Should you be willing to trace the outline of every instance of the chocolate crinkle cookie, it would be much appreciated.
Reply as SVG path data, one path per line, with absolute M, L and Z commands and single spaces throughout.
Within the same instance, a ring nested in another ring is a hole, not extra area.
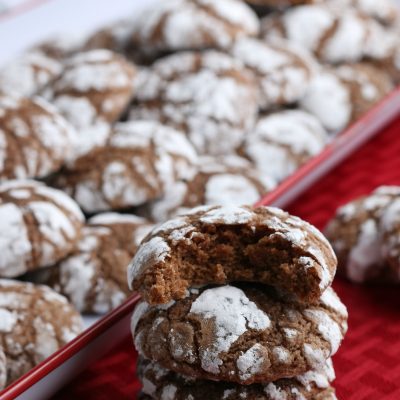
M 149 69 L 141 73 L 137 81 L 136 101 L 130 111 L 129 119 L 149 119 L 156 120 L 184 131 L 199 153 L 217 155 L 223 155 L 231 153 L 240 145 L 246 133 L 253 125 L 257 116 L 259 97 L 255 78 L 251 71 L 247 70 L 241 61 L 221 52 L 213 51 L 204 52 L 182 52 L 160 59 Z
M 20 377 L 78 335 L 82 330 L 82 320 L 77 311 L 67 302 L 66 298 L 56 293 L 48 287 L 10 280 L 2 279 L 0 283 L 0 349 L 3 348 L 6 357 L 7 385 Z M 1 360 L 0 362 L 0 380 L 1 376 Z
M 350 280 L 358 283 L 369 282 L 400 282 L 399 266 L 396 251 L 398 240 L 397 222 L 400 210 L 399 208 L 400 188 L 396 186 L 384 186 L 375 190 L 372 194 L 361 197 L 339 208 L 327 227 L 325 232 L 333 247 L 338 257 L 338 264 L 339 272 Z
M 136 348 L 140 355 L 172 371 L 198 379 L 220 380 L 245 384 L 272 382 L 282 378 L 293 377 L 309 371 L 321 368 L 329 357 L 336 353 L 347 329 L 347 311 L 331 287 L 327 289 L 315 305 L 302 305 L 277 294 L 269 287 L 252 285 L 245 285 L 206 287 L 199 289 L 190 289 L 185 298 L 177 301 L 151 308 L 146 302 L 139 303 L 132 317 L 132 331 Z
M 301 107 L 316 116 L 328 131 L 340 131 L 352 122 L 356 121 L 361 117 L 377 103 L 383 99 L 394 87 L 390 75 L 383 70 L 366 63 L 360 63 L 356 64 L 341 65 L 335 68 L 327 68 L 322 70 L 314 79 L 309 86 L 306 94 L 299 103 Z
M 255 73 L 261 90 L 260 103 L 261 108 L 266 109 L 279 105 L 284 105 L 296 102 L 303 97 L 309 84 L 315 73 L 317 64 L 313 57 L 307 52 L 285 40 L 275 40 L 268 43 L 259 39 L 251 38 L 241 38 L 235 42 L 232 48 L 231 53 L 247 67 Z
M 170 0 L 161 3 L 154 7 L 149 7 L 139 14 L 135 20 L 132 40 L 135 45 L 154 51 L 163 52 L 192 49 L 199 50 L 208 48 L 227 49 L 238 37 L 249 36 L 257 36 L 259 29 L 259 21 L 256 15 L 244 2 L 237 0 Z
M 157 222 L 164 222 L 169 219 L 185 212 L 196 206 L 205 205 L 241 205 L 247 203 L 251 204 L 255 203 L 273 189 L 276 185 L 276 181 L 253 167 L 247 159 L 233 155 L 216 157 L 206 156 L 199 157 L 197 170 L 192 179 L 176 181 L 162 198 L 151 203 L 144 208 L 144 213 Z
M 240 151 L 246 157 L 251 160 L 255 167 L 260 171 L 279 182 L 294 172 L 308 160 L 322 151 L 322 150 L 328 142 L 328 134 L 317 118 L 310 113 L 299 110 L 285 110 L 272 113 L 265 116 L 260 116 L 255 126 L 247 135 L 243 143 Z
M 116 121 L 125 110 L 134 93 L 134 80 L 136 73 L 136 67 L 120 55 L 108 50 L 101 49 L 78 53 L 65 62 L 62 74 L 47 88 L 46 95 L 51 101 L 79 132 L 79 144 L 75 150 L 80 155 L 98 145 L 104 144 L 110 134 L 110 124 Z
M 72 196 L 86 212 L 91 213 L 106 210 L 122 209 L 140 205 L 154 199 L 161 197 L 176 180 L 183 179 L 189 179 L 193 176 L 198 155 L 183 133 L 154 121 L 137 121 L 119 123 L 114 126 L 112 134 L 103 146 L 99 146 L 79 157 L 52 180 L 52 185 L 61 188 Z
M 48 56 L 42 52 L 37 50 L 30 50 L 4 65 L 0 70 L 0 93 L 6 94 L 11 93 L 15 93 L 24 96 L 31 96 L 38 93 L 50 82 L 59 76 L 62 70 L 62 64 L 57 60 Z
M 134 289 L 140 292 L 145 300 L 152 304 L 165 304 L 170 301 L 184 298 L 190 287 L 207 284 L 222 284 L 237 281 L 257 282 L 275 286 L 294 297 L 309 302 L 317 302 L 322 293 L 332 282 L 336 269 L 336 257 L 328 241 L 315 227 L 300 219 L 273 207 L 204 206 L 193 209 L 189 213 L 158 226 L 148 235 L 138 250 L 129 268 L 128 275 L 128 283 Z
M 262 19 L 262 36 L 267 39 L 274 37 L 285 38 L 316 55 L 319 60 L 329 63 L 356 62 L 362 60 L 365 56 L 381 54 L 387 45 L 382 39 L 387 35 L 387 30 L 374 18 L 353 7 L 344 8 L 340 1 L 334 2 L 306 5 L 290 8 L 283 12 L 270 14 Z
M 63 258 L 74 249 L 80 237 L 81 229 L 84 222 L 84 217 L 79 207 L 72 199 L 62 192 L 35 181 L 13 180 L 0 183 L 0 222 L 0 277 L 16 277 L 30 270 L 51 265 Z
M 250 400 L 336 400 L 335 391 L 329 384 L 336 378 L 330 358 L 319 370 L 311 371 L 293 378 L 282 379 L 273 383 L 242 385 L 220 381 L 212 381 L 198 380 L 169 371 L 155 363 L 141 358 L 138 364 L 138 376 L 143 386 L 141 399 L 168 400 L 202 400 L 206 398 L 212 400 L 235 400 L 239 399 Z
M 133 215 L 113 213 L 102 213 L 88 220 L 87 224 L 82 230 L 82 234 L 75 250 L 54 266 L 31 273 L 26 278 L 35 282 L 48 285 L 68 298 L 78 311 L 85 313 L 93 313 L 102 314 L 112 310 L 119 305 L 127 298 L 129 291 L 126 280 L 127 268 L 141 241 L 151 229 L 152 225 L 144 219 Z
M 0 181 L 11 179 L 42 178 L 59 170 L 64 163 L 73 155 L 73 151 L 77 138 L 77 134 L 75 130 L 64 118 L 55 107 L 40 97 L 27 98 L 16 95 L 0 95 Z

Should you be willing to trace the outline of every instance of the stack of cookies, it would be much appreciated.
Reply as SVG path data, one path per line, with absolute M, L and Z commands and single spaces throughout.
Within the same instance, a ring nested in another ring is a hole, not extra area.
M 330 286 L 336 271 L 336 257 L 330 245 L 321 233 L 311 225 L 278 209 L 270 207 L 236 207 L 202 206 L 158 226 L 144 239 L 129 268 L 128 279 L 130 286 L 141 294 L 143 298 L 134 311 L 131 325 L 135 346 L 139 354 L 138 375 L 143 385 L 142 398 L 159 400 L 190 399 L 286 399 L 336 399 L 331 383 L 335 377 L 331 359 L 338 349 L 347 329 L 347 310 Z

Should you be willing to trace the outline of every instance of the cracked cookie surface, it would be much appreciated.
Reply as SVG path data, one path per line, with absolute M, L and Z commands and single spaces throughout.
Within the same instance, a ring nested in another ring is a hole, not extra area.
M 204 156 L 199 157 L 197 170 L 192 179 L 176 181 L 168 190 L 164 197 L 146 206 L 143 215 L 150 215 L 151 219 L 157 222 L 164 222 L 171 218 L 188 211 L 192 208 L 201 205 L 233 205 L 254 204 L 276 186 L 276 182 L 265 174 L 255 169 L 249 161 L 239 156 L 230 155 L 217 157 Z
M 64 118 L 53 105 L 39 97 L 28 98 L 15 95 L 0 95 L 0 180 L 35 178 L 42 178 L 59 170 L 64 163 L 72 156 L 77 134 L 75 130 Z
M 312 55 L 304 50 L 283 39 L 268 42 L 257 39 L 251 38 L 241 38 L 234 43 L 231 52 L 235 57 L 243 62 L 245 66 L 254 72 L 261 90 L 260 105 L 262 109 L 267 109 L 278 106 L 287 105 L 296 102 L 304 96 L 317 67 L 317 64 Z
M 136 101 L 131 107 L 129 119 L 149 119 L 156 120 L 184 131 L 200 154 L 218 155 L 232 153 L 240 144 L 249 129 L 253 126 L 257 114 L 259 97 L 255 77 L 249 70 L 245 68 L 242 62 L 224 53 L 209 50 L 204 52 L 181 52 L 161 59 L 154 63 L 151 69 L 144 71 L 137 80 L 137 92 Z
M 286 110 L 277 112 L 264 116 L 260 116 L 256 124 L 246 137 L 242 145 L 240 152 L 249 159 L 250 159 L 257 169 L 279 182 L 286 178 L 294 172 L 311 158 L 321 152 L 328 142 L 328 135 L 325 129 L 316 117 L 309 113 L 298 110 Z
M 64 193 L 58 190 L 48 187 L 37 181 L 14 180 L 0 184 L 0 218 L 2 222 L 0 228 L 0 251 L 1 255 L 0 262 L 0 277 L 16 277 L 30 270 L 51 265 L 65 257 L 75 246 L 79 239 L 84 220 L 84 216 L 76 203 Z
M 89 51 L 79 53 L 66 60 L 62 74 L 47 88 L 46 95 L 51 101 L 79 132 L 79 144 L 75 150 L 79 155 L 98 145 L 104 144 L 110 132 L 110 124 L 116 121 L 125 110 L 134 92 L 134 80 L 136 73 L 136 67 L 120 55 L 111 51 L 103 49 Z
M 99 146 L 78 158 L 52 180 L 52 185 L 61 188 L 71 195 L 85 211 L 91 213 L 101 211 L 122 209 L 142 204 L 160 197 L 177 179 L 190 179 L 195 172 L 194 165 L 197 161 L 197 155 L 193 147 L 183 133 L 154 121 L 132 121 L 116 124 L 111 135 L 103 146 Z
M 302 375 L 288 379 L 282 379 L 272 383 L 246 385 L 239 385 L 225 382 L 197 380 L 165 370 L 157 364 L 143 359 L 139 359 L 138 368 L 138 376 L 143 385 L 143 395 L 142 399 L 162 400 L 166 398 L 170 400 L 202 400 L 206 398 L 212 400 L 235 400 L 239 399 L 252 400 L 336 400 L 335 391 L 330 385 L 335 376 L 331 361 L 327 360 L 326 364 L 317 371 L 310 371 Z
M 193 378 L 202 379 L 220 380 L 242 384 L 250 384 L 260 382 L 269 382 L 302 374 L 310 370 L 321 368 L 329 357 L 336 353 L 347 329 L 347 311 L 331 287 L 325 290 L 318 304 L 312 305 L 303 305 L 286 299 L 268 287 L 260 285 L 240 285 L 232 286 L 206 287 L 198 289 L 190 289 L 186 298 L 162 306 L 151 307 L 145 302 L 139 303 L 132 316 L 132 330 L 135 346 L 141 356 L 156 362 L 165 368 Z
M 10 92 L 29 97 L 37 93 L 53 80 L 58 77 L 62 70 L 62 64 L 57 60 L 48 56 L 42 52 L 37 50 L 32 50 L 23 54 L 14 60 L 7 63 L 0 70 L 0 93 L 6 94 Z
M 180 50 L 214 48 L 224 49 L 230 46 L 238 37 L 247 36 L 257 36 L 259 29 L 259 22 L 254 12 L 243 2 L 236 0 L 221 0 L 217 2 L 210 0 L 170 0 L 161 3 L 155 7 L 150 7 L 137 16 L 135 23 L 135 27 L 132 38 L 134 44 L 152 50 L 168 52 Z
M 123 302 L 130 294 L 126 280 L 127 268 L 141 241 L 153 226 L 147 220 L 133 215 L 113 213 L 103 213 L 89 219 L 86 226 L 82 230 L 82 234 L 76 249 L 59 263 L 46 269 L 42 269 L 31 274 L 28 280 L 48 285 L 69 299 L 78 311 L 85 313 L 95 313 L 102 314 L 112 310 Z
M 67 302 L 66 298 L 56 293 L 48 287 L 10 280 L 0 279 L 0 345 L 4 350 L 6 358 L 7 376 L 7 385 L 14 381 L 70 341 L 82 331 L 82 320 L 77 311 Z
M 324 69 L 314 78 L 309 86 L 306 94 L 300 102 L 301 107 L 317 117 L 326 128 L 331 131 L 338 131 L 345 128 L 350 123 L 356 121 L 387 95 L 393 88 L 393 84 L 387 72 L 366 63 L 360 63 L 356 64 L 344 64 L 334 68 L 328 69 Z
M 399 276 L 393 276 L 391 269 L 386 265 L 382 250 L 383 245 L 382 219 L 385 212 L 400 196 L 400 188 L 395 186 L 382 186 L 369 195 L 364 196 L 348 203 L 337 210 L 336 214 L 328 224 L 325 230 L 325 234 L 330 241 L 338 257 L 338 272 L 352 281 L 360 283 L 370 281 L 399 281 Z M 387 215 L 383 227 L 389 230 L 393 223 L 393 209 Z

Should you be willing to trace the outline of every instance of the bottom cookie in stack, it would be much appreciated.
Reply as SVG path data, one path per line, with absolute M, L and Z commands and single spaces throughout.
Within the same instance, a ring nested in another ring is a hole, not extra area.
M 169 400 L 235 400 L 239 399 L 248 400 L 336 400 L 335 389 L 329 384 L 336 378 L 330 358 L 318 371 L 311 371 L 293 378 L 279 380 L 275 382 L 263 384 L 242 385 L 219 381 L 196 380 L 167 370 L 161 367 L 156 363 L 139 358 L 138 367 L 138 376 L 143 386 L 142 392 L 138 399 Z

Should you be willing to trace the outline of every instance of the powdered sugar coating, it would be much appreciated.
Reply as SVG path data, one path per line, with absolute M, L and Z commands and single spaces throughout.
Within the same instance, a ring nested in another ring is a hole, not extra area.
M 75 249 L 64 259 L 50 269 L 39 271 L 35 274 L 30 274 L 30 279 L 51 286 L 58 292 L 66 296 L 79 312 L 103 314 L 117 307 L 127 298 L 128 292 L 126 281 L 126 269 L 144 234 L 150 230 L 152 225 L 144 219 L 131 215 L 126 215 L 114 213 L 104 213 L 88 220 L 87 224 L 82 230 L 81 238 Z
M 304 311 L 305 315 L 316 323 L 318 324 L 318 328 L 321 334 L 326 340 L 330 342 L 331 346 L 331 353 L 332 355 L 336 353 L 339 347 L 341 341 L 343 337 L 341 330 L 338 324 L 334 321 L 326 314 L 318 310 L 308 309 Z
M 249 329 L 260 330 L 265 330 L 270 326 L 271 322 L 268 316 L 246 297 L 245 293 L 239 289 L 231 286 L 223 286 L 218 288 L 205 290 L 192 304 L 189 312 L 202 315 L 205 318 L 213 320 L 215 324 L 216 329 L 212 347 L 205 349 L 200 355 L 202 368 L 206 371 L 215 374 L 219 373 L 219 367 L 222 363 L 219 357 L 220 353 L 228 351 L 231 345 L 245 332 Z M 238 367 L 244 374 L 250 373 L 249 368 L 243 357 L 238 359 Z M 255 349 L 248 354 L 254 354 Z
M 145 240 L 129 267 L 128 281 L 135 289 L 140 290 L 145 297 L 150 287 L 145 290 L 142 281 L 144 275 L 149 276 L 151 270 L 168 271 L 169 265 L 172 269 L 173 260 L 176 255 L 176 247 L 180 244 L 190 244 L 192 240 L 199 240 L 207 226 L 214 225 L 218 227 L 241 226 L 251 226 L 254 233 L 259 228 L 266 227 L 270 230 L 271 238 L 282 240 L 293 248 L 300 249 L 302 253 L 291 268 L 299 268 L 313 275 L 316 274 L 318 283 L 316 290 L 321 293 L 331 284 L 336 266 L 336 257 L 331 247 L 325 238 L 317 229 L 298 218 L 289 215 L 281 210 L 271 207 L 261 207 L 257 208 L 233 206 L 204 206 L 193 209 L 190 213 L 167 222 L 155 228 Z
M 327 143 L 328 136 L 325 130 L 317 119 L 310 114 L 299 110 L 291 110 L 277 112 L 260 118 L 253 130 L 247 136 L 243 146 L 243 150 L 246 156 L 255 164 L 257 168 L 278 181 L 281 181 L 292 173 L 310 158 L 320 152 Z
M 133 121 L 116 124 L 112 134 L 104 145 L 99 147 L 96 151 L 86 153 L 70 164 L 68 169 L 55 180 L 54 184 L 71 194 L 85 211 L 94 212 L 102 210 L 119 209 L 139 205 L 162 195 L 178 179 L 189 179 L 194 175 L 197 155 L 194 149 L 182 133 L 172 128 L 164 126 L 154 121 Z M 97 164 L 97 169 L 94 173 L 92 165 Z
M 226 48 L 230 46 L 236 38 L 249 35 L 256 36 L 259 30 L 259 22 L 252 10 L 243 3 L 237 0 L 223 0 L 216 2 L 209 0 L 170 0 L 166 2 L 161 2 L 155 7 L 149 7 L 137 16 L 134 24 L 133 43 L 154 51 L 173 51 L 185 49 Z
M 74 246 L 79 236 L 84 217 L 76 203 L 62 192 L 49 188 L 38 182 L 20 180 L 22 181 L 9 181 L 0 185 L 0 214 L 2 218 L 0 241 L 2 257 L 0 264 L 0 276 L 7 277 L 14 277 L 20 275 L 29 270 L 53 264 L 66 255 Z
M 330 63 L 351 62 L 360 61 L 367 52 L 379 51 L 377 40 L 370 41 L 372 27 L 376 22 L 358 10 L 348 6 L 343 13 L 343 5 L 333 2 L 328 4 L 303 5 L 289 9 L 281 15 L 274 15 L 265 17 L 262 24 L 262 29 L 265 37 L 283 37 L 312 52 L 321 60 Z
M 210 205 L 234 205 L 253 204 L 276 186 L 276 182 L 265 174 L 255 169 L 247 159 L 233 155 L 214 157 L 205 156 L 199 157 L 198 166 L 192 179 L 178 181 L 168 188 L 167 193 L 160 199 L 152 203 L 148 208 L 152 219 L 158 222 L 163 222 L 168 219 L 187 212 L 192 208 L 201 204 Z
M 81 143 L 77 144 L 76 151 L 78 155 L 104 143 L 109 133 L 109 124 L 115 122 L 126 108 L 133 94 L 136 70 L 133 64 L 129 63 L 120 55 L 104 49 L 79 53 L 72 57 L 66 62 L 65 67 L 60 77 L 48 88 L 47 95 L 58 108 L 63 115 L 77 128 L 84 144 L 84 149 L 80 149 Z
M 82 321 L 80 316 L 68 303 L 66 299 L 44 286 L 35 286 L 31 284 L 9 280 L 0 280 L 0 314 L 8 313 L 13 320 L 6 330 L 0 326 L 0 347 L 3 347 L 7 361 L 7 384 L 12 382 L 49 356 L 81 332 L 82 328 Z
M 288 42 L 283 40 L 267 43 L 260 40 L 249 38 L 243 38 L 235 42 L 231 53 L 236 57 L 244 62 L 245 66 L 254 71 L 259 83 L 261 90 L 261 105 L 264 109 L 278 104 L 278 105 L 294 103 L 303 97 L 316 69 L 316 63 L 311 55 Z
M 327 130 L 336 132 L 341 130 L 347 126 L 351 119 L 352 113 L 352 107 L 351 94 L 349 88 L 333 73 L 325 70 L 320 72 L 312 81 L 308 88 L 306 93 L 300 103 L 302 108 L 319 118 L 318 119 Z
M 335 217 L 331 220 L 326 229 L 326 233 L 338 255 L 340 271 L 352 281 L 360 283 L 371 280 L 380 279 L 397 281 L 396 277 L 390 275 L 385 259 L 388 255 L 387 251 L 388 237 L 387 233 L 390 229 L 390 224 L 395 221 L 394 214 L 389 211 L 384 223 L 383 220 L 386 210 L 390 208 L 392 204 L 397 204 L 396 200 L 400 194 L 399 186 L 381 186 L 371 194 L 355 200 L 339 208 Z M 393 210 L 398 206 L 394 205 Z
M 57 77 L 62 72 L 62 64 L 56 60 L 51 58 L 39 51 L 30 51 L 23 54 L 16 59 L 9 62 L 0 69 L 0 93 L 6 94 L 11 92 L 28 97 L 38 93 L 43 87 Z
M 165 387 L 173 386 L 176 390 L 173 400 L 182 398 L 190 400 L 202 400 L 207 397 L 211 400 L 235 400 L 239 399 L 248 400 L 312 400 L 318 398 L 326 400 L 337 400 L 330 385 L 334 378 L 331 360 L 327 360 L 326 364 L 318 371 L 311 371 L 308 373 L 284 380 L 257 385 L 242 385 L 234 384 L 218 381 L 213 381 L 195 380 L 185 376 L 177 374 L 160 367 L 157 363 L 142 359 L 139 359 L 138 372 L 139 378 L 143 385 L 143 392 L 156 400 L 160 400 Z
M 201 52 L 184 52 L 172 55 L 159 60 L 153 65 L 151 70 L 144 72 L 137 80 L 137 102 L 131 110 L 130 119 L 155 119 L 183 130 L 187 133 L 189 139 L 200 153 L 217 154 L 231 154 L 235 148 L 239 146 L 247 130 L 252 127 L 257 113 L 258 94 L 254 78 L 250 71 L 246 70 L 241 62 L 225 54 L 214 51 Z
M 0 179 L 11 179 L 16 178 L 21 179 L 39 177 L 44 177 L 58 170 L 68 159 L 72 155 L 77 135 L 74 129 L 58 112 L 55 107 L 43 99 L 38 97 L 28 98 L 17 96 L 0 95 Z
M 184 299 L 174 302 L 166 308 L 158 306 L 153 308 L 143 301 L 133 315 L 132 326 L 135 346 L 141 356 L 177 373 L 189 376 L 193 379 L 207 379 L 236 383 L 246 385 L 275 381 L 281 378 L 298 375 L 314 369 L 321 372 L 327 360 L 337 349 L 347 330 L 347 317 L 319 302 L 311 307 L 286 300 L 264 286 L 238 285 L 199 288 L 199 293 L 189 293 Z M 285 337 L 283 328 L 295 327 L 299 331 L 299 335 L 289 342 Z

